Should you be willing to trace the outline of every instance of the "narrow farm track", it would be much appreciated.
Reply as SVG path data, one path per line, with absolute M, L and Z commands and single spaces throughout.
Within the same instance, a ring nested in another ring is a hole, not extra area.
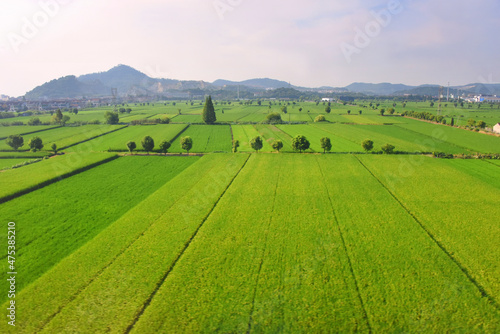
M 342 242 L 343 249 L 348 260 L 350 272 L 355 283 L 356 291 L 360 303 L 363 311 L 363 316 L 367 324 L 369 333 L 372 333 L 372 329 L 366 309 L 365 304 L 361 295 L 359 286 L 360 286 L 358 279 L 355 274 L 352 263 L 351 257 L 349 254 L 346 244 L 345 239 L 340 226 L 337 215 L 336 215 L 334 207 L 332 200 L 332 196 L 328 188 L 325 183 L 325 190 L 328 196 L 330 204 L 330 208 L 334 217 L 335 222 Z M 325 175 L 323 170 L 317 158 L 316 160 L 318 167 L 323 179 L 325 179 Z
M 273 200 L 271 208 L 271 213 L 269 217 L 269 222 L 266 230 L 265 237 L 264 245 L 262 251 L 262 255 L 261 255 L 258 269 L 256 277 L 255 284 L 252 297 L 251 308 L 249 316 L 248 326 L 247 333 L 250 333 L 252 328 L 253 316 L 255 308 L 255 303 L 257 292 L 259 285 L 259 281 L 261 277 L 261 273 L 267 247 L 268 241 L 269 231 L 273 218 L 273 213 L 275 208 L 277 193 L 282 167 L 280 163 L 280 168 L 277 175 L 276 182 L 274 189 L 274 193 Z
M 157 283 L 156 287 L 151 294 L 146 300 L 138 313 L 133 320 L 128 326 L 124 332 L 129 334 L 146 310 L 162 285 L 167 280 L 169 275 L 172 271 L 177 263 L 182 257 L 185 252 L 191 244 L 194 239 L 198 233 L 217 206 L 217 205 L 224 196 L 228 189 L 230 188 L 234 181 L 236 179 L 247 163 L 251 155 L 249 155 L 241 167 L 224 190 L 213 206 L 201 222 L 191 237 L 186 243 L 181 251 L 172 263 L 170 267 L 166 272 L 159 282 Z
M 354 156 L 358 161 L 380 184 L 394 199 L 413 219 L 422 229 L 428 236 L 446 255 L 462 272 L 473 285 L 478 289 L 482 296 L 488 300 L 496 309 L 500 311 L 500 305 L 496 299 L 488 293 L 482 285 L 474 278 L 466 267 L 455 257 L 451 253 L 441 242 L 437 240 L 434 234 L 421 222 L 419 218 L 414 215 L 406 206 L 374 173 L 355 155 Z

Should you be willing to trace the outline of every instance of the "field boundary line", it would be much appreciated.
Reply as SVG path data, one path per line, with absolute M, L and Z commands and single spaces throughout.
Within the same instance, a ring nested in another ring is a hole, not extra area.
M 51 128 L 37 130 L 23 133 L 19 134 L 22 136 L 24 136 L 37 133 L 46 131 L 59 128 L 63 126 L 55 126 L 53 127 L 49 127 Z M 4 140 L 8 138 L 8 136 L 6 137 L 0 137 L 0 140 Z
M 171 144 L 185 132 L 190 126 L 190 124 L 187 124 L 182 130 L 169 141 L 170 143 Z
M 165 282 L 169 275 L 173 270 L 178 262 L 184 254 L 188 247 L 189 247 L 201 228 L 211 215 L 217 206 L 220 201 L 224 196 L 235 180 L 246 165 L 251 155 L 249 155 L 245 161 L 238 171 L 231 180 L 214 204 L 210 210 L 205 216 L 192 235 L 187 241 L 184 246 L 180 252 L 171 264 L 163 276 L 157 283 L 155 288 L 148 298 L 146 299 L 141 308 L 132 321 L 127 327 L 124 332 L 129 334 L 149 306 L 161 287 Z
M 438 139 L 427 134 L 404 127 L 403 125 L 407 125 L 409 123 L 403 123 L 399 124 L 394 124 L 394 126 L 395 126 L 406 131 L 430 138 L 432 140 L 436 140 L 450 145 L 456 147 L 460 149 L 463 149 L 471 153 L 472 153 L 476 152 L 470 148 L 463 146 L 458 145 L 447 140 L 444 140 Z
M 352 263 L 346 244 L 339 221 L 334 208 L 330 192 L 325 182 L 323 182 L 329 201 L 332 213 L 337 226 L 342 243 L 342 245 L 348 261 L 350 271 L 354 281 L 356 289 L 357 295 L 363 311 L 363 317 L 365 318 L 368 328 L 368 332 L 372 334 L 372 327 L 369 320 L 368 313 L 365 306 L 360 290 L 358 280 L 355 274 Z M 318 158 L 315 158 L 323 180 L 325 180 L 325 176 L 322 168 Z
M 87 284 L 86 283 L 73 294 L 64 305 L 60 306 L 56 312 L 49 317 L 47 319 L 38 330 L 43 330 L 46 325 L 62 311 L 65 307 L 71 303 L 84 291 L 108 268 L 122 255 L 136 242 L 154 225 L 156 224 L 158 220 L 171 210 L 176 204 L 183 200 L 185 196 L 181 196 L 175 201 L 162 213 L 157 217 L 140 233 L 138 237 L 134 239 L 127 245 L 114 257 L 102 268 L 91 277 Z M 204 176 L 210 173 L 216 167 L 211 167 L 193 186 L 193 188 L 200 183 Z M 135 206 L 125 213 L 119 218 L 115 222 L 119 220 L 129 212 L 141 204 L 140 203 Z M 161 188 L 156 191 L 148 196 L 144 201 L 145 201 L 152 196 L 161 189 Z M 170 179 L 164 186 L 170 182 Z M 106 231 L 106 229 L 101 232 L 102 233 Z
M 500 168 L 500 165 L 493 163 L 490 161 L 488 160 L 490 159 L 481 159 L 491 165 L 495 166 Z
M 5 196 L 0 199 L 0 204 L 2 204 L 27 194 L 55 183 L 67 178 L 71 177 L 94 168 L 119 158 L 118 154 L 113 156 L 105 159 L 83 167 L 50 179 L 24 189 L 17 192 L 13 194 Z
M 281 175 L 282 165 L 280 167 L 274 191 L 273 202 L 271 209 L 271 213 L 269 217 L 269 221 L 267 225 L 267 231 L 265 235 L 264 248 L 263 246 L 262 254 L 260 260 L 255 283 L 254 290 L 252 296 L 252 303 L 249 315 L 249 318 L 247 330 L 246 334 L 250 333 L 253 320 L 253 315 L 255 308 L 255 301 L 259 284 L 260 277 L 268 242 L 269 230 L 273 219 L 273 215 L 276 201 L 278 187 L 279 185 L 279 179 Z
M 448 257 L 462 272 L 467 278 L 479 291 L 482 297 L 487 299 L 497 310 L 500 310 L 500 306 L 493 296 L 488 294 L 484 287 L 470 274 L 466 267 L 461 264 L 460 261 L 453 256 L 440 241 L 439 242 L 432 233 L 397 197 L 393 192 L 389 190 L 386 186 L 358 157 L 354 155 L 354 156 L 358 161 L 382 186 L 399 204 L 413 219 L 431 239 Z
M 59 151 L 67 149 L 72 147 L 89 141 L 95 139 L 109 134 L 123 129 L 129 126 L 124 126 L 107 132 L 105 132 L 100 134 L 84 140 L 79 142 L 68 145 L 64 147 L 58 148 Z M 70 135 L 69 137 L 71 137 Z

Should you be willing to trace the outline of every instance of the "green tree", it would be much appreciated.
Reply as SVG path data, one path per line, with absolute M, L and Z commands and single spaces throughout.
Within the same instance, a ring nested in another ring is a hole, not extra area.
M 330 151 L 332 147 L 331 141 L 330 138 L 326 137 L 324 137 L 320 139 L 321 147 L 322 148 L 324 149 L 324 153 L 326 153 L 326 151 Z
M 451 118 L 451 122 L 450 125 L 453 126 L 454 126 L 454 118 Z
M 486 127 L 486 123 L 484 121 L 480 120 L 481 121 L 478 121 L 476 125 L 480 128 L 483 129 Z
M 395 146 L 394 146 L 390 144 L 387 144 L 383 146 L 382 145 L 381 150 L 382 150 L 384 154 L 392 154 L 394 152 Z
M 380 108 L 380 115 L 383 116 L 384 116 L 385 110 L 383 107 L 381 110 Z
M 395 109 L 394 108 L 390 108 L 386 111 L 391 115 L 393 115 L 395 113 Z
M 153 150 L 155 145 L 153 138 L 149 136 L 145 136 L 142 140 L 141 144 L 145 151 L 149 154 L 149 152 Z
M 106 111 L 105 115 L 106 123 L 109 124 L 117 124 L 119 121 L 119 114 L 115 112 L 107 111 Z
M 28 145 L 29 146 L 31 151 L 34 152 L 41 150 L 44 147 L 43 142 L 41 138 L 37 136 L 34 137 L 29 140 Z
M 232 147 L 233 153 L 236 153 L 240 145 L 240 144 L 239 140 L 235 140 L 233 141 L 233 145 Z
M 191 137 L 187 136 L 182 138 L 181 137 L 180 144 L 182 149 L 187 151 L 188 155 L 189 153 L 189 152 L 192 148 L 193 142 Z
M 169 141 L 163 140 L 160 144 L 159 146 L 160 150 L 160 152 L 164 153 L 166 156 L 166 152 L 167 154 L 169 148 L 171 147 L 171 143 Z
M 70 120 L 70 117 L 66 115 L 64 115 L 61 121 L 61 124 L 64 125 Z
M 127 141 L 127 145 L 126 143 L 128 149 L 131 154 L 135 148 L 136 150 L 136 143 L 133 141 L 129 141 L 128 143 Z
M 330 105 L 327 105 L 325 109 L 325 111 L 328 115 L 331 111 L 331 109 Z
M 305 136 L 301 135 L 298 135 L 292 139 L 292 148 L 297 151 L 297 150 L 301 153 L 306 150 L 310 147 L 310 143 Z
M 280 114 L 276 112 L 272 113 L 271 113 L 266 116 L 266 123 L 272 124 L 281 123 L 282 123 L 282 119 Z
M 430 105 L 430 107 L 433 107 L 434 106 L 434 102 L 431 102 Z
M 22 136 L 18 135 L 10 135 L 7 139 L 6 141 L 7 145 L 8 145 L 17 151 L 18 149 L 24 145 L 24 140 Z
M 52 119 L 53 123 L 57 123 L 60 124 L 63 118 L 63 115 L 61 110 L 59 109 L 57 109 L 55 114 L 53 115 Z
M 259 136 L 252 138 L 250 142 L 250 146 L 257 152 L 262 149 L 263 145 L 263 141 L 261 137 Z
M 280 140 L 276 140 L 271 144 L 273 145 L 271 145 L 273 149 L 279 152 L 280 152 L 280 151 L 283 147 L 283 142 Z
M 285 114 L 287 114 L 287 106 L 285 105 L 286 106 L 282 106 L 281 111 Z
M 326 120 L 324 115 L 319 115 L 315 118 L 314 122 L 325 122 Z
M 359 110 L 359 115 L 363 114 L 362 113 L 362 110 Z
M 367 152 L 371 151 L 373 148 L 374 143 L 373 142 L 372 140 L 367 139 L 362 142 L 362 148 Z
M 40 125 L 41 123 L 40 119 L 37 117 L 33 117 L 35 118 L 31 118 L 28 122 L 28 125 L 33 126 Z
M 203 120 L 206 124 L 214 124 L 216 121 L 216 116 L 214 107 L 211 96 L 209 95 L 206 99 L 202 114 Z
M 57 147 L 56 143 L 53 143 L 51 146 L 51 148 L 55 156 L 57 153 Z
M 469 119 L 467 123 L 469 125 L 467 126 L 474 127 L 476 124 L 475 120 L 471 119 Z

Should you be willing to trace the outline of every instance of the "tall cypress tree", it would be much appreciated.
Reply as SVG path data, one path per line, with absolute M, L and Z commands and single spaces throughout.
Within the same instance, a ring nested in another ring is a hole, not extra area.
M 207 124 L 212 124 L 216 122 L 216 116 L 214 107 L 212 101 L 211 96 L 207 96 L 203 111 L 203 121 Z

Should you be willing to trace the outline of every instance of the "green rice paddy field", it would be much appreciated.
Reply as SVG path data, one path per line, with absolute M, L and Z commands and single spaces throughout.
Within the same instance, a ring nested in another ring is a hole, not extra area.
M 202 157 L 137 156 L 122 157 L 2 204 L 2 216 L 16 219 L 19 275 L 17 303 L 24 306 L 19 309 L 17 332 L 214 332 L 327 332 L 334 328 L 340 332 L 416 332 L 497 332 L 500 327 L 500 275 L 498 243 L 500 236 L 498 222 L 490 217 L 500 214 L 500 188 L 497 165 L 478 160 L 445 160 L 411 156 L 263 154 L 213 154 Z M 10 331 L 5 322 L 0 324 L 2 332 Z
M 311 121 L 325 110 L 323 104 L 292 104 L 283 119 L 302 124 L 260 124 L 269 112 L 278 111 L 280 106 L 216 105 L 218 120 L 232 124 L 200 125 L 202 105 L 182 102 L 132 107 L 132 113 L 123 115 L 128 120 L 172 116 L 171 125 L 91 125 L 56 127 L 0 126 L 0 138 L 22 133 L 26 145 L 16 152 L 0 140 L 0 196 L 1 238 L 7 251 L 7 223 L 16 222 L 16 327 L 7 324 L 9 258 L 1 253 L 0 271 L 4 273 L 0 285 L 1 333 L 327 333 L 334 332 L 387 333 L 500 333 L 500 195 L 500 160 L 480 159 L 436 159 L 427 152 L 455 154 L 500 153 L 500 137 L 396 116 L 380 116 L 359 102 L 358 106 L 335 104 L 325 123 Z M 395 146 L 400 155 L 365 154 L 360 144 L 366 139 L 373 139 L 375 153 L 387 142 Z M 61 153 L 16 169 L 3 169 L 47 154 L 52 142 L 62 148 Z M 304 154 L 294 153 L 291 142 L 296 135 L 305 135 L 312 145 Z M 27 152 L 26 142 L 34 135 L 41 136 L 46 146 L 42 152 Z M 334 154 L 321 154 L 320 138 L 330 137 Z M 141 140 L 148 135 L 156 142 L 151 154 L 142 151 Z M 180 147 L 180 139 L 188 135 L 194 140 L 190 156 Z M 97 118 L 107 108 L 81 111 L 76 117 Z M 263 149 L 255 154 L 249 142 L 256 136 L 263 137 Z M 159 143 L 167 139 L 172 145 L 167 156 L 157 153 Z M 284 141 L 282 152 L 276 153 L 270 145 L 277 139 Z M 127 153 L 126 142 L 135 140 L 138 152 Z M 231 153 L 233 139 L 241 142 L 237 153 Z

